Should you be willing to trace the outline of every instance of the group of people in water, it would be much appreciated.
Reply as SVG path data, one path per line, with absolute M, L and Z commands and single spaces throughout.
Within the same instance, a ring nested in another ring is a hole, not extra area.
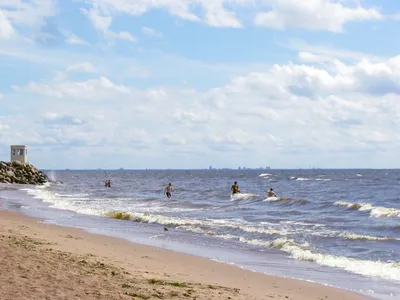
M 170 183 L 165 187 L 164 191 L 164 195 L 166 195 L 168 199 L 172 197 L 173 188 L 171 183 Z M 240 189 L 238 183 L 235 181 L 231 188 L 232 194 L 233 195 L 238 194 L 240 193 Z M 277 197 L 277 196 L 271 187 L 267 192 L 268 193 L 268 197 Z M 106 180 L 105 183 L 105 187 L 111 187 L 111 182 L 110 180 Z
M 172 194 L 171 193 L 173 190 L 172 184 L 170 183 L 169 183 L 164 190 L 164 195 L 165 195 L 169 198 L 171 198 Z M 232 194 L 233 195 L 238 194 L 240 193 L 240 189 L 238 183 L 235 181 L 231 188 Z M 266 192 L 268 193 L 268 197 L 277 197 L 276 193 L 274 192 L 272 188 L 271 188 Z
M 235 181 L 231 188 L 232 194 L 233 195 L 238 194 L 240 193 L 240 189 L 237 182 Z M 268 197 L 277 197 L 276 193 L 274 192 L 272 188 L 271 188 L 266 192 L 268 193 Z

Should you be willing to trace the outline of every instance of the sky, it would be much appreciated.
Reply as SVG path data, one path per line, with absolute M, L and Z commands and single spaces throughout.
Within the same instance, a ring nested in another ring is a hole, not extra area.
M 29 161 L 40 168 L 52 169 L 129 168 L 137 169 L 158 168 L 258 167 L 285 168 L 400 168 L 400 37 L 400 0 L 78 0 L 0 0 L 0 160 L 9 160 L 11 144 L 26 144 L 29 148 Z

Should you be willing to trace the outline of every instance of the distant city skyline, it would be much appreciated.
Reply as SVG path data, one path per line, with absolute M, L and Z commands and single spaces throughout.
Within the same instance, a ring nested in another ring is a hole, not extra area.
M 146 168 L 201 169 L 211 165 L 217 168 L 245 166 L 255 168 L 268 165 L 275 168 L 400 168 L 398 157 L 400 146 L 400 41 L 400 6 L 398 1 L 388 0 L 315 0 L 306 3 L 292 0 L 191 1 L 71 0 L 28 0 L 24 1 L 0 1 L 0 66 L 3 75 L 0 84 L 0 160 L 9 160 L 9 145 L 26 144 L 29 148 L 29 160 L 39 167 L 47 169 Z

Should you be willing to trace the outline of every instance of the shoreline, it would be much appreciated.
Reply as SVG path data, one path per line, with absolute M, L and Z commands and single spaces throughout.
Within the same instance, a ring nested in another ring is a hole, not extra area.
M 347 299 L 351 300 L 372 299 L 363 295 L 305 281 L 278 277 L 255 272 L 205 258 L 145 245 L 133 243 L 122 239 L 90 233 L 80 229 L 41 223 L 41 219 L 31 217 L 18 213 L 0 210 L 0 235 L 2 240 L 0 251 L 2 263 L 11 268 L 22 263 L 24 258 L 36 264 L 39 269 L 35 270 L 35 276 L 30 279 L 30 298 L 23 297 L 17 299 L 42 299 L 49 292 L 49 299 L 80 299 L 137 299 L 159 299 L 162 293 L 165 299 L 289 299 L 303 300 L 314 299 Z M 9 295 L 9 299 L 19 293 L 27 270 L 18 268 L 11 273 L 5 272 L 1 275 L 2 281 L 11 283 L 0 288 L 0 295 Z M 65 290 L 71 280 L 76 280 L 79 289 Z M 61 275 L 47 265 L 48 260 L 58 265 Z M 77 269 L 91 276 L 76 276 Z M 57 279 L 49 291 L 48 281 L 53 281 L 51 277 Z M 80 261 L 93 262 L 83 266 Z M 70 264 L 65 262 L 66 257 L 74 263 Z M 109 286 L 109 290 L 102 292 L 104 286 Z

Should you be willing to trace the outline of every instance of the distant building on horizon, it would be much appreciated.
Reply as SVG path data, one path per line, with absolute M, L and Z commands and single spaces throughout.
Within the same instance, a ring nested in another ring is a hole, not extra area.
M 27 146 L 25 145 L 12 145 L 10 146 L 11 158 L 11 162 L 18 161 L 22 163 L 27 164 L 28 163 L 27 150 Z

